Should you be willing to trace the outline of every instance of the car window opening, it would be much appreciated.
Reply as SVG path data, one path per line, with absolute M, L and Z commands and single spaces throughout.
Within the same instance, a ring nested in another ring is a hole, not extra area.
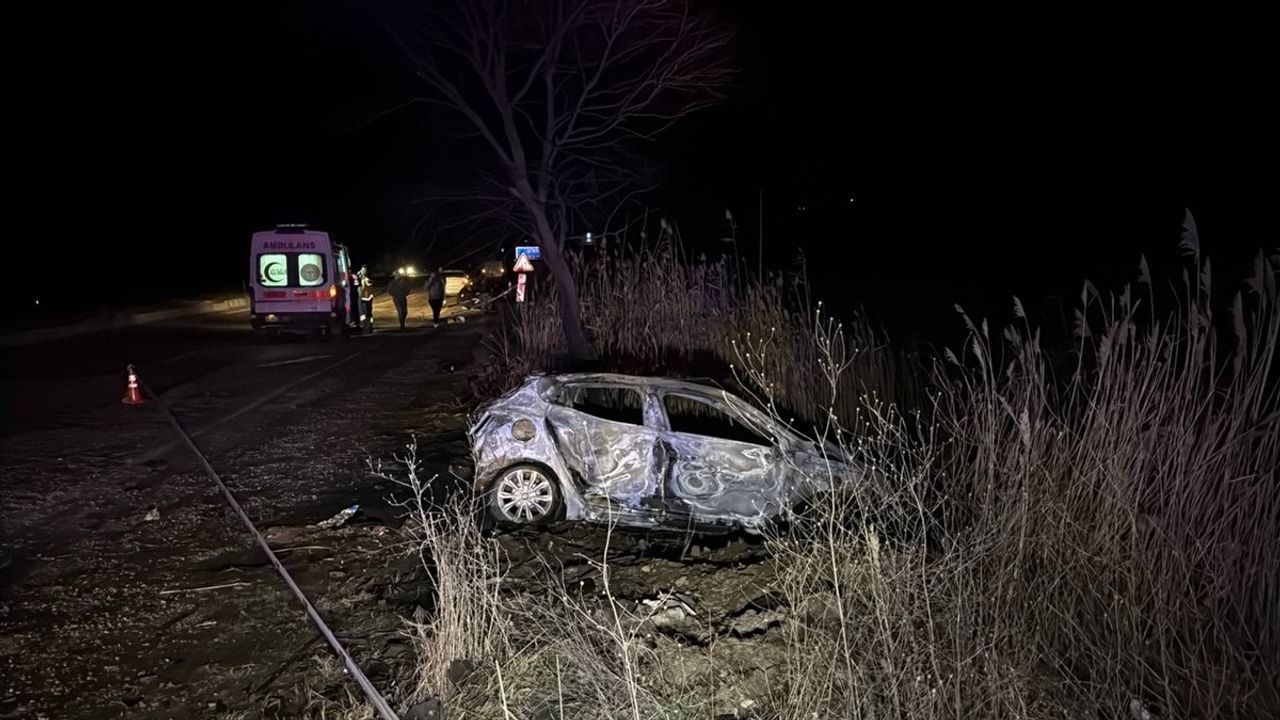
M 566 388 L 561 397 L 561 404 L 583 413 L 605 420 L 643 426 L 643 398 L 639 392 L 631 388 L 579 386 Z
M 663 397 L 663 404 L 671 430 L 675 432 L 764 446 L 772 446 L 772 442 L 739 419 L 722 409 L 704 400 L 673 394 L 668 394 Z

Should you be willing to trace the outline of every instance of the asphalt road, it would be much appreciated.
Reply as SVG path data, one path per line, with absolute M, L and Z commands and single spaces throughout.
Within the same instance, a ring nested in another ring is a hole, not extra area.
M 282 586 L 268 571 L 183 606 L 174 589 L 212 581 L 192 575 L 212 556 L 245 551 L 249 540 L 153 402 L 139 407 L 122 405 L 128 364 L 168 406 L 231 486 L 260 527 L 306 527 L 354 501 L 386 513 L 387 487 L 370 484 L 365 459 L 387 457 L 416 431 L 430 439 L 424 457 L 429 471 L 442 474 L 467 461 L 461 438 L 466 370 L 476 363 L 488 325 L 482 318 L 433 328 L 424 320 L 425 303 L 415 296 L 409 329 L 389 329 L 390 302 L 378 302 L 379 332 L 340 340 L 254 337 L 244 311 L 206 315 L 26 346 L 0 348 L 0 548 L 10 560 L 0 577 L 0 717 L 205 717 L 207 708 L 260 707 L 281 681 L 261 674 L 290 664 L 289 645 L 310 642 L 313 634 Z M 320 593 L 331 592 L 329 575 L 305 576 L 299 581 Z M 228 629 L 224 618 L 233 606 L 243 621 Z M 205 618 L 188 628 L 186 617 Z
M 207 415 L 234 405 L 237 400 L 266 394 L 300 377 L 343 360 L 350 361 L 334 375 L 358 376 L 389 363 L 414 344 L 412 338 L 431 331 L 425 317 L 425 302 L 414 295 L 408 329 L 403 332 L 394 327 L 394 312 L 384 295 L 374 307 L 380 330 L 371 336 L 324 342 L 293 337 L 271 338 L 253 336 L 244 310 L 202 315 L 31 345 L 0 348 L 0 408 L 0 437 L 83 424 L 87 417 L 118 406 L 128 365 L 134 364 L 146 383 L 157 393 L 171 400 L 183 419 L 203 423 Z M 221 402 L 179 403 L 193 395 L 216 398 Z M 458 308 L 446 308 L 446 318 Z

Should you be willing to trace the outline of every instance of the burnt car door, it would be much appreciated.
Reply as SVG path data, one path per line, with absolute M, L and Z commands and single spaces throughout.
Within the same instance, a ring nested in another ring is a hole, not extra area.
M 784 469 L 774 440 L 757 428 L 741 413 L 723 402 L 669 391 L 660 397 L 668 428 L 660 434 L 668 462 L 666 485 L 667 506 L 672 515 L 687 514 L 698 520 L 753 525 L 778 514 L 785 499 Z
M 568 384 L 559 389 L 546 416 L 552 427 L 565 464 L 575 476 L 573 480 L 588 501 L 605 499 L 638 510 L 655 494 L 658 482 L 659 442 L 657 430 L 645 426 L 645 393 L 636 387 L 589 384 Z

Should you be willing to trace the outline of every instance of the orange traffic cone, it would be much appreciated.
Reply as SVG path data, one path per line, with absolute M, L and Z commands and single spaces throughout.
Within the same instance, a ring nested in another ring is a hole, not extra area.
M 144 399 L 140 389 L 136 373 L 133 366 L 129 364 L 128 369 L 128 380 L 126 393 L 122 399 L 123 403 L 129 405 L 139 405 L 144 403 Z

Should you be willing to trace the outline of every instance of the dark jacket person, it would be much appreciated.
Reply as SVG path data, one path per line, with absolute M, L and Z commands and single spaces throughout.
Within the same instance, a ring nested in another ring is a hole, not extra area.
M 410 283 L 398 270 L 390 281 L 387 291 L 391 297 L 396 309 L 399 325 L 401 329 L 405 328 L 408 311 L 407 299 L 411 289 Z
M 442 270 L 431 273 L 425 284 L 425 288 L 429 304 L 432 311 L 433 323 L 438 324 L 440 312 L 445 298 L 445 283 Z

